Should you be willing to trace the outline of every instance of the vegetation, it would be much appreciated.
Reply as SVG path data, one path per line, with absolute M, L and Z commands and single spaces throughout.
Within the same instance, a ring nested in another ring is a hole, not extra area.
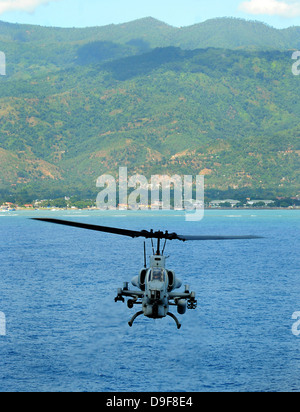
M 212 198 L 270 198 L 295 196 L 299 190 L 299 121 L 300 105 L 299 94 L 300 78 L 292 75 L 291 52 L 271 50 L 296 47 L 295 38 L 299 28 L 280 31 L 261 24 L 233 19 L 222 19 L 183 29 L 173 28 L 153 19 L 146 19 L 124 25 L 82 29 L 62 29 L 0 24 L 0 49 L 6 52 L 8 77 L 0 77 L 0 201 L 30 202 L 34 199 L 60 199 L 77 195 L 80 199 L 95 199 L 97 194 L 96 181 L 98 176 L 109 173 L 118 176 L 119 167 L 127 166 L 130 174 L 140 173 L 149 178 L 154 174 L 206 175 L 206 195 Z

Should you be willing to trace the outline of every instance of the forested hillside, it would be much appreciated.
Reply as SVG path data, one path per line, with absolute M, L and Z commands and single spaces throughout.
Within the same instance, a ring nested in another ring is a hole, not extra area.
M 60 29 L 0 24 L 0 49 L 7 54 L 7 77 L 0 77 L 0 200 L 11 196 L 28 200 L 78 194 L 83 197 L 93 196 L 97 193 L 96 180 L 103 172 L 117 175 L 119 166 L 127 166 L 130 173 L 138 172 L 150 177 L 153 173 L 206 175 L 207 190 L 223 192 L 229 189 L 238 193 L 284 195 L 293 196 L 299 192 L 300 78 L 292 74 L 291 48 L 297 48 L 299 28 L 280 31 L 261 24 L 231 19 L 221 19 L 182 29 L 173 28 L 153 19 L 147 19 L 123 25 L 83 29 Z M 251 34 L 251 26 L 257 37 Z

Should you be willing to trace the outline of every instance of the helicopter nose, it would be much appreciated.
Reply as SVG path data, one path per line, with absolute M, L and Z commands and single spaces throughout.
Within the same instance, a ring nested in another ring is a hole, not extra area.
M 150 290 L 150 298 L 153 300 L 160 300 L 161 296 L 161 294 L 160 290 Z

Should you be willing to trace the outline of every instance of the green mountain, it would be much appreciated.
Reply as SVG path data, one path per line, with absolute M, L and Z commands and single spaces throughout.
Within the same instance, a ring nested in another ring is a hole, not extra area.
M 96 197 L 96 178 L 105 172 L 117 175 L 119 166 L 127 166 L 130 174 L 141 173 L 149 177 L 153 174 L 202 174 L 206 176 L 207 191 L 213 193 L 230 191 L 245 195 L 296 195 L 299 190 L 300 129 L 299 124 L 300 105 L 299 96 L 300 78 L 292 74 L 292 51 L 281 51 L 296 46 L 293 34 L 300 29 L 276 30 L 262 24 L 232 19 L 218 19 L 187 28 L 177 29 L 152 19 L 145 19 L 122 25 L 82 29 L 62 29 L 14 25 L 0 23 L 0 50 L 6 51 L 8 76 L 0 78 L 0 200 L 12 197 L 26 200 L 75 195 Z M 216 48 L 206 46 L 217 40 L 221 38 L 223 43 Z
M 8 63 L 7 70 L 9 76 L 16 75 L 26 77 L 42 72 L 46 73 L 53 70 L 85 64 L 131 56 L 147 52 L 155 48 L 173 46 L 188 50 L 210 47 L 237 50 L 250 50 L 254 51 L 278 50 L 282 51 L 300 49 L 300 27 L 292 27 L 288 29 L 279 30 L 262 23 L 231 18 L 214 19 L 188 27 L 179 28 L 173 27 L 152 18 L 146 18 L 127 23 L 100 27 L 82 28 L 56 28 L 5 23 L 0 21 L 0 50 L 5 51 Z
M 208 20 L 192 26 L 177 28 L 150 17 L 123 24 L 84 28 L 56 28 L 5 23 L 0 21 L 1 41 L 28 43 L 38 45 L 45 45 L 63 43 L 81 44 L 94 41 L 108 41 L 116 43 L 125 44 L 132 42 L 149 48 L 175 46 L 188 49 L 211 47 L 234 49 L 244 48 L 267 49 L 276 49 L 299 48 L 300 40 L 299 41 L 300 27 L 293 27 L 286 29 L 276 29 L 261 22 L 232 18 L 221 18 Z

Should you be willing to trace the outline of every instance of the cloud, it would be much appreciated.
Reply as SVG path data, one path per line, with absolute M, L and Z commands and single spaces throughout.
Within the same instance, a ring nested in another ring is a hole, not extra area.
M 300 1 L 292 0 L 249 0 L 251 1 L 246 1 L 240 4 L 239 8 L 240 10 L 253 15 L 262 15 L 279 16 L 289 18 L 294 18 L 300 16 Z
M 33 13 L 39 5 L 47 4 L 53 1 L 60 1 L 58 0 L 0 0 L 0 15 L 6 13 L 4 12 L 17 11 L 23 11 L 31 13 Z

